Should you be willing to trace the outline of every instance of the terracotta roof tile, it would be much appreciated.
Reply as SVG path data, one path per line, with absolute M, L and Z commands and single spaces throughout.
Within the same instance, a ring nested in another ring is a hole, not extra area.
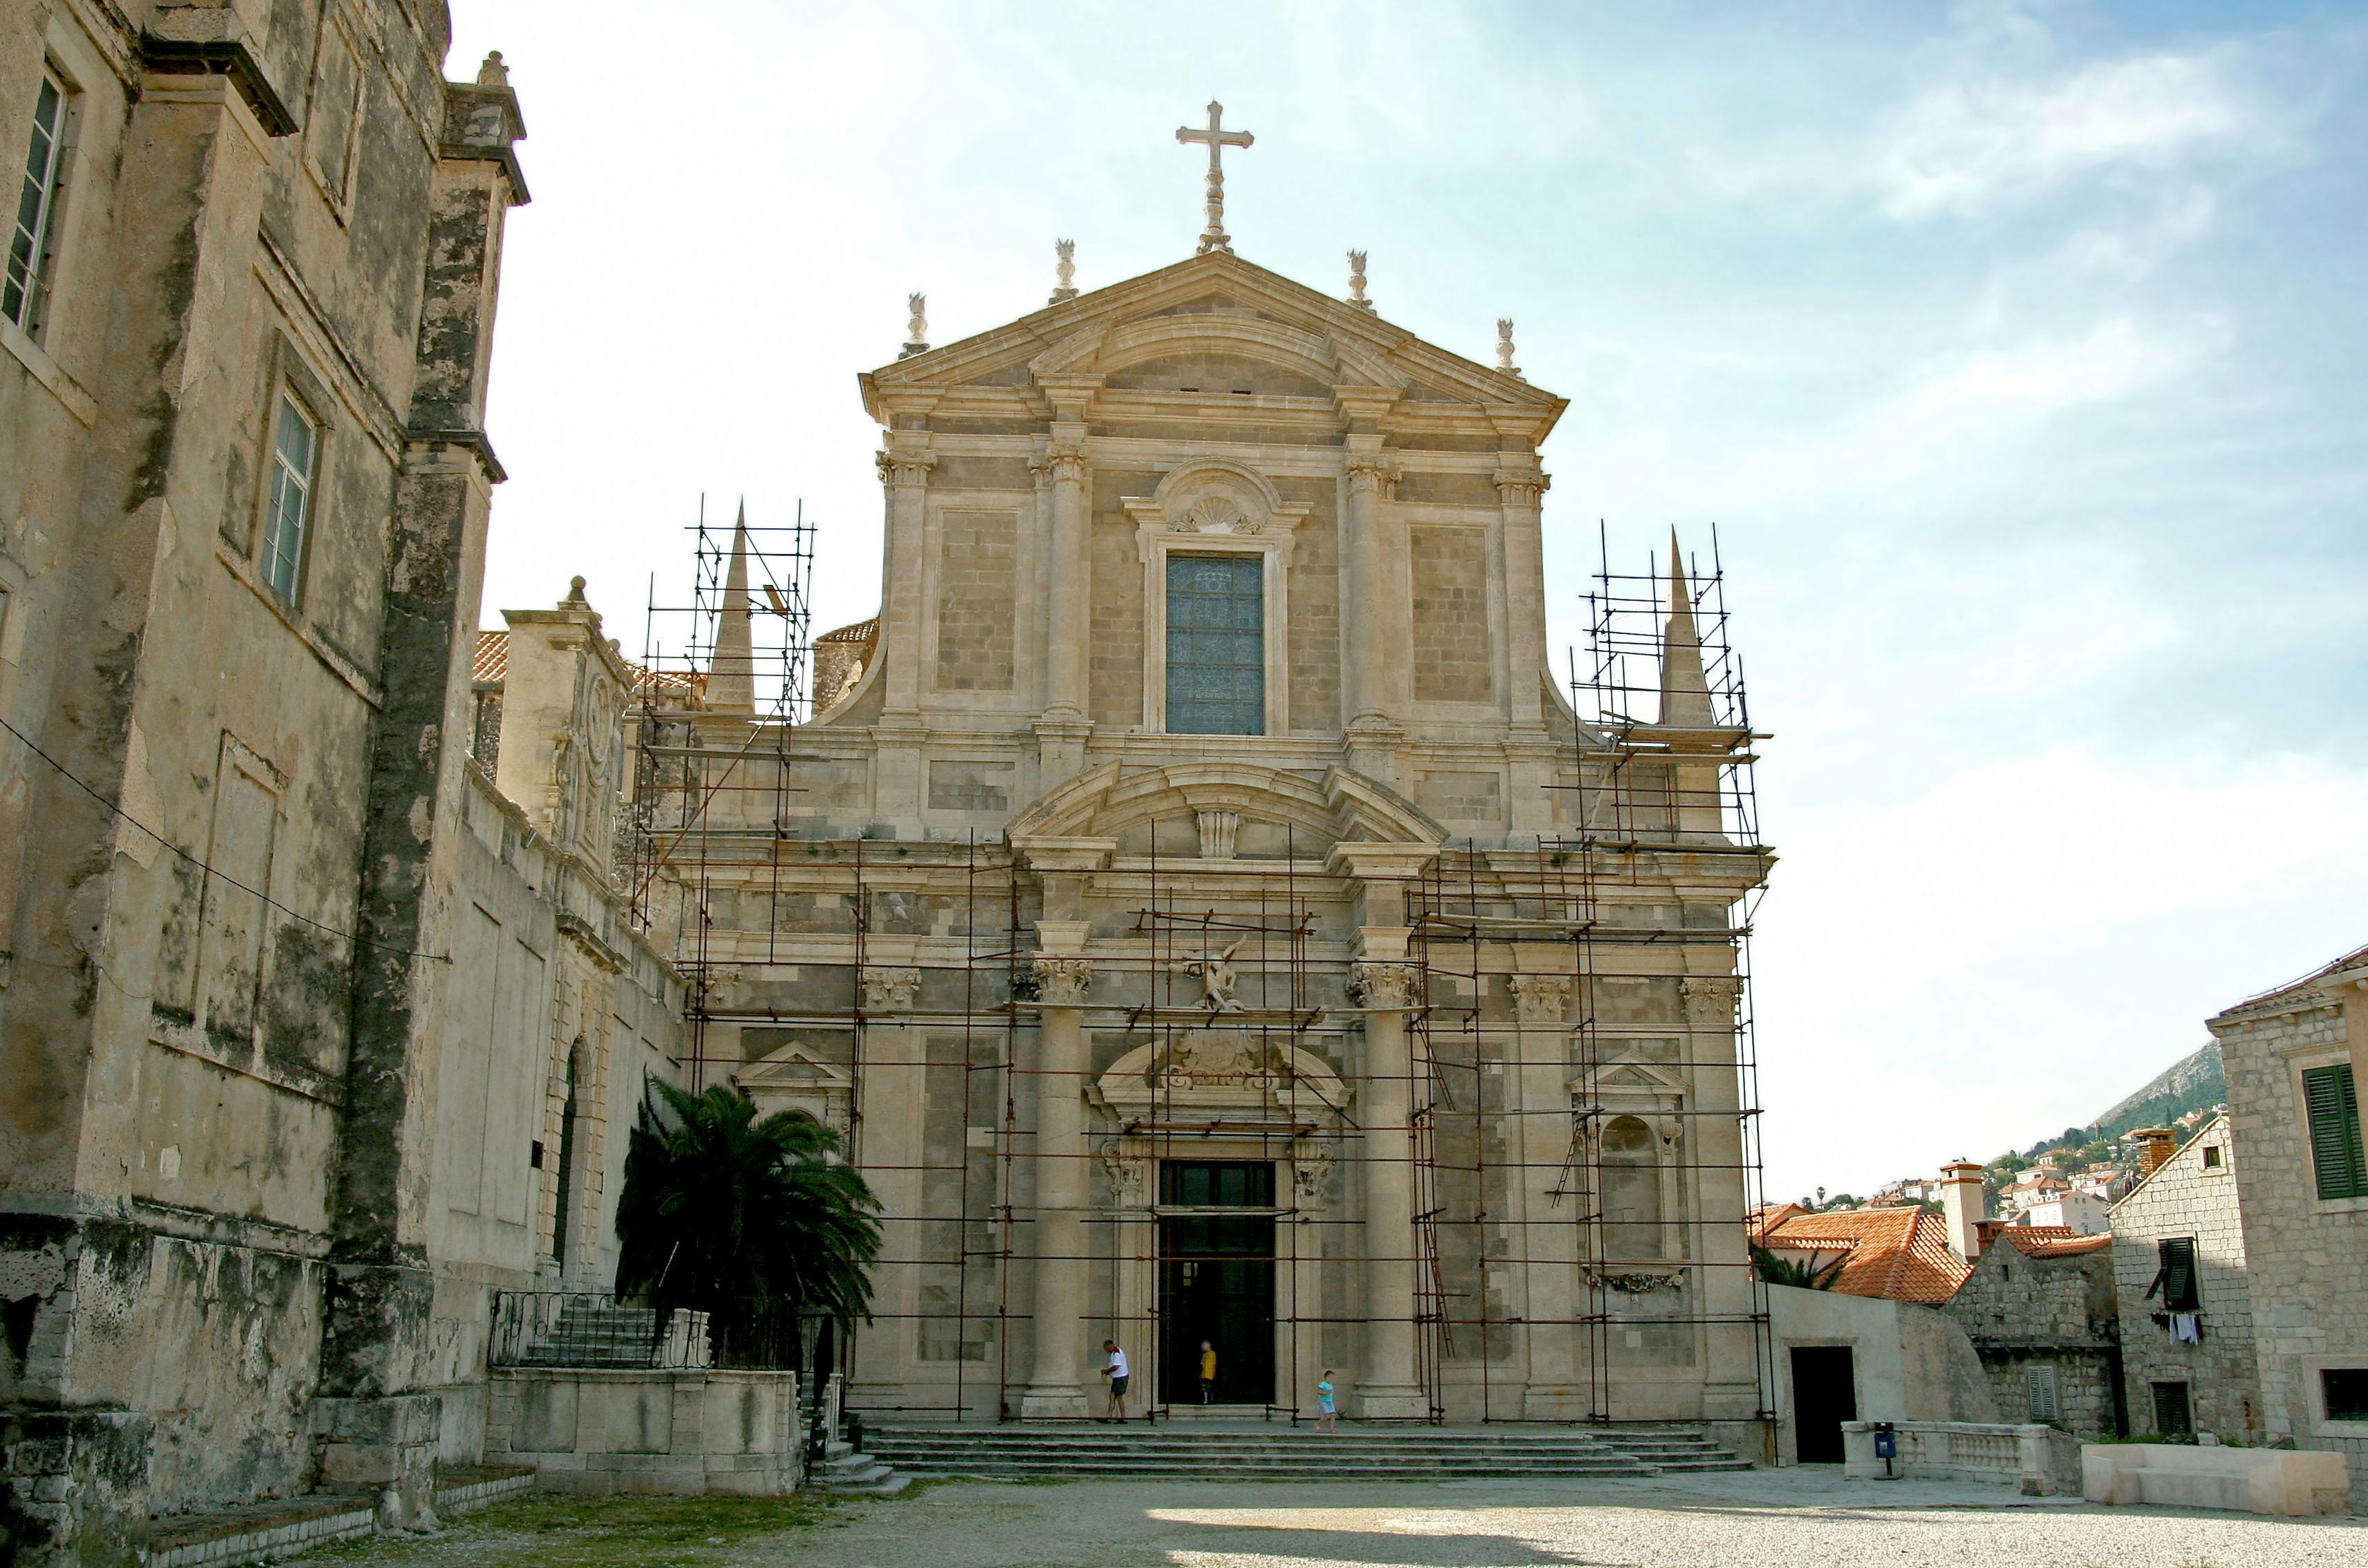
M 2226 1017 L 2281 1003 L 2330 975 L 2368 964 L 2368 947 L 2363 947 L 2318 968 L 2297 979 L 2256 994 L 2223 1011 L 2218 1017 Z
M 1768 1224 L 1754 1223 L 1761 1246 L 1827 1250 L 1847 1245 L 1849 1256 L 1832 1288 L 1839 1293 L 1930 1303 L 1944 1301 L 1953 1295 L 1971 1270 L 1947 1244 L 1942 1221 L 1918 1207 L 1868 1209 L 1817 1214 L 1790 1207 L 1767 1213 Z
M 505 679 L 508 634 L 507 630 L 479 631 L 473 661 L 472 682 L 480 685 L 499 684 Z

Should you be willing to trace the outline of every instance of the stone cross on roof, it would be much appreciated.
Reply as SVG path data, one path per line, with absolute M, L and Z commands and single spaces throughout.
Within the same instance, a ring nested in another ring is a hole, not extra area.
M 1226 146 L 1247 148 L 1255 139 L 1250 131 L 1224 130 L 1221 125 L 1222 105 L 1212 100 L 1208 106 L 1208 123 L 1205 131 L 1180 126 L 1175 133 L 1179 143 L 1201 142 L 1210 149 L 1205 207 L 1206 220 L 1196 255 L 1220 249 L 1231 255 L 1230 238 L 1223 227 L 1223 196 L 1222 149 Z

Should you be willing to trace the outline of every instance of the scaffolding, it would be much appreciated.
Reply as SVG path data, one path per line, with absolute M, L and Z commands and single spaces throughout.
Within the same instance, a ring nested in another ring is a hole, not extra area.
M 854 1399 L 875 1415 L 1008 1420 L 1025 1392 L 1041 1166 L 1080 1160 L 1098 1194 L 1084 1229 L 1093 1318 L 1131 1348 L 1154 1415 L 1173 1415 L 1189 1394 L 1173 1303 L 1212 1265 L 1269 1290 L 1274 1351 L 1266 1413 L 1304 1419 L 1316 1368 L 1354 1374 L 1360 1324 L 1349 1275 L 1378 1258 L 1342 1176 L 1377 1158 L 1357 1091 L 1361 1007 L 1342 989 L 1354 953 L 1322 855 L 1288 827 L 1249 891 L 1209 892 L 1201 821 L 1154 816 L 1124 866 L 1100 874 L 1084 1082 L 1051 1080 L 1035 1051 L 1037 881 L 1002 839 L 896 840 L 815 825 L 816 754 L 800 747 L 817 644 L 870 647 L 870 625 L 814 637 L 807 602 L 814 530 L 802 513 L 785 528 L 696 525 L 689 602 L 651 606 L 620 864 L 635 916 L 690 977 L 685 1071 L 690 1085 L 745 1080 L 781 1054 L 806 1051 L 854 1159 L 887 1201 L 872 1338 L 902 1342 L 895 1394 L 855 1355 Z M 1745 1364 L 1758 1419 L 1771 1416 L 1766 1293 L 1748 1258 L 1747 1218 L 1762 1199 L 1748 951 L 1751 917 L 1770 858 L 1759 834 L 1750 724 L 1713 532 L 1710 562 L 1616 574 L 1603 548 L 1551 782 L 1553 830 L 1519 847 L 1449 844 L 1406 888 L 1410 1135 L 1414 1302 L 1415 1375 L 1432 1421 L 1651 1420 L 1686 1377 Z M 1229 1162 L 1269 1167 L 1268 1186 L 1212 1204 L 1171 1185 L 1166 1172 Z M 1039 1152 L 1034 1117 L 1049 1094 L 1091 1099 L 1086 1147 Z M 1549 1335 L 1568 1346 L 1553 1401 L 1536 1398 Z M 1121 1102 L 1103 1091 L 1117 1062 L 1141 1062 L 1143 1092 Z M 746 658 L 746 688 L 719 702 L 718 678 Z M 1701 676 L 1671 684 L 1672 639 Z M 835 700 L 860 672 L 822 671 Z M 883 1073 L 907 1104 L 879 1099 Z M 866 1128 L 884 1104 L 897 1125 Z

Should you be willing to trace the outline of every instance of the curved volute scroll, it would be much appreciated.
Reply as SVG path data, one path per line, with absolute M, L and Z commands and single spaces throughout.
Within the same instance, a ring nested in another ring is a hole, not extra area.
M 1057 786 L 1014 817 L 1006 830 L 1008 840 L 1035 860 L 1042 847 L 1078 843 L 1111 846 L 1131 827 L 1149 820 L 1191 821 L 1202 812 L 1232 812 L 1239 818 L 1288 824 L 1304 835 L 1304 858 L 1319 858 L 1343 842 L 1418 863 L 1436 853 L 1449 835 L 1441 825 L 1395 791 L 1345 767 L 1334 766 L 1320 781 L 1260 764 L 1230 759 L 1146 767 L 1124 773 L 1116 759 L 1099 764 Z

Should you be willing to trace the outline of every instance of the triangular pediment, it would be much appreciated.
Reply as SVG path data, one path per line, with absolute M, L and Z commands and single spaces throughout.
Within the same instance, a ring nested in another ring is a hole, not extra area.
M 1001 327 L 886 365 L 860 377 L 870 411 L 887 421 L 891 403 L 972 388 L 973 394 L 1044 387 L 1051 381 L 1100 385 L 1150 364 L 1203 361 L 1220 369 L 1225 360 L 1272 368 L 1260 389 L 1269 395 L 1308 399 L 1339 390 L 1413 403 L 1434 415 L 1452 406 L 1531 421 L 1540 438 L 1562 412 L 1565 401 L 1510 375 L 1428 342 L 1382 317 L 1225 253 L 1213 252 L 1038 310 Z M 1182 392 L 1198 384 L 1181 376 L 1138 376 L 1150 391 Z M 1231 392 L 1240 387 L 1211 385 L 1201 390 Z

